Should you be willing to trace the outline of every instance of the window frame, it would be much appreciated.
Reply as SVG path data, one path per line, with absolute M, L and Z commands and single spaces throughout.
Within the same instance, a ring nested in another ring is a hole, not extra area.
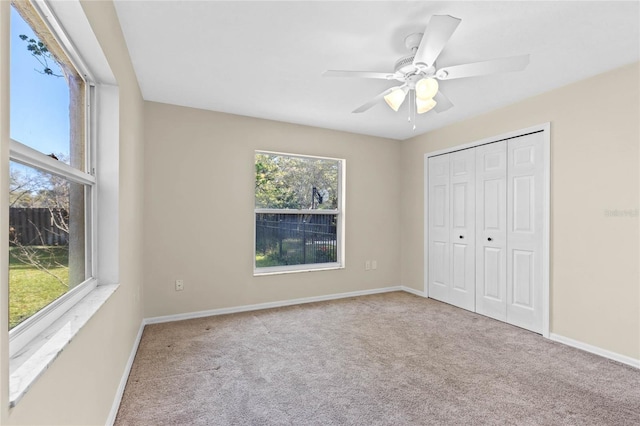
M 253 229 L 253 276 L 261 276 L 292 273 L 345 269 L 345 192 L 346 160 L 333 157 L 299 154 L 262 150 L 255 150 L 253 154 L 254 166 L 253 170 L 255 183 L 255 159 L 258 154 L 274 155 L 306 159 L 314 159 L 334 161 L 338 162 L 337 209 L 283 209 L 261 208 L 255 207 L 255 187 L 253 192 L 254 200 Z M 336 215 L 336 262 L 316 263 L 262 267 L 256 267 L 256 239 L 257 233 L 256 218 L 258 214 L 281 214 L 304 215 Z
M 19 324 L 9 331 L 9 356 L 12 357 L 18 353 L 30 342 L 50 326 L 59 318 L 98 286 L 97 275 L 96 220 L 98 193 L 95 171 L 96 135 L 95 131 L 97 118 L 94 106 L 96 102 L 96 81 L 48 5 L 40 0 L 24 3 L 12 2 L 12 6 L 19 10 L 20 16 L 24 13 L 31 15 L 35 13 L 45 28 L 33 28 L 33 22 L 27 22 L 36 33 L 45 30 L 51 35 L 68 60 L 67 66 L 72 66 L 84 83 L 81 107 L 84 111 L 82 122 L 70 125 L 82 126 L 82 138 L 84 146 L 84 171 L 52 158 L 41 152 L 13 139 L 9 140 L 9 160 L 48 173 L 61 177 L 71 182 L 83 185 L 85 189 L 84 228 L 85 239 L 84 250 L 85 280 Z

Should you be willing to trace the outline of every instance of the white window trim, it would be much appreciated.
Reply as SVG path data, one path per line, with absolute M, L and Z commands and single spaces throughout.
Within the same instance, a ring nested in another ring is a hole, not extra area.
M 89 173 L 70 166 L 24 144 L 11 138 L 9 153 L 10 160 L 65 179 L 71 182 L 90 188 L 89 199 L 85 200 L 85 275 L 87 279 L 9 331 L 9 353 L 10 357 L 18 353 L 31 341 L 96 287 L 97 283 L 92 265 L 95 265 L 93 248 L 95 215 L 96 199 L 96 178 Z M 95 92 L 91 89 L 94 85 L 93 77 L 68 37 L 45 2 L 38 0 L 32 2 L 34 8 L 41 16 L 47 27 L 85 82 L 84 104 L 85 114 L 85 122 L 77 124 L 84 127 L 85 168 L 91 172 L 94 168 L 94 164 L 91 160 L 95 145 L 92 128 L 95 123 L 95 115 L 91 106 L 91 98 Z
M 264 276 L 305 272 L 323 271 L 341 269 L 345 269 L 345 216 L 346 160 L 338 158 L 300 154 L 295 154 L 271 151 L 259 150 L 254 151 L 254 161 L 256 154 L 261 154 L 278 155 L 306 159 L 316 159 L 336 161 L 339 163 L 338 172 L 338 209 L 282 209 L 254 208 L 253 223 L 254 230 L 252 247 L 253 271 L 253 276 Z M 265 267 L 257 267 L 255 262 L 256 254 L 256 214 L 301 214 L 324 215 L 337 215 L 336 237 L 337 241 L 337 245 L 336 262 Z
M 62 2 L 50 2 L 42 0 L 31 0 L 34 6 L 86 80 L 86 101 L 89 111 L 85 115 L 88 125 L 86 163 L 94 165 L 89 174 L 78 171 L 65 164 L 49 158 L 38 152 L 42 157 L 30 155 L 34 150 L 16 141 L 10 141 L 10 159 L 66 178 L 77 183 L 93 185 L 90 199 L 86 200 L 90 213 L 86 218 L 87 251 L 94 254 L 87 258 L 88 275 L 93 277 L 76 287 L 12 330 L 9 344 L 10 358 L 9 398 L 11 407 L 15 406 L 37 378 L 47 369 L 64 348 L 117 289 L 119 284 L 118 236 L 119 222 L 119 92 L 114 75 L 78 0 Z
M 10 144 L 10 160 L 39 169 L 48 173 L 62 177 L 74 183 L 85 185 L 94 185 L 96 181 L 95 177 L 70 166 L 63 162 L 54 159 L 38 151 L 15 140 L 11 139 Z
M 295 215 L 299 214 L 326 215 L 335 215 L 340 214 L 340 209 L 275 209 L 261 208 L 257 208 L 253 210 L 255 214 L 290 214 Z
M 94 278 L 90 278 L 72 289 L 12 329 L 9 333 L 10 337 L 9 352 L 10 358 L 20 353 L 22 349 L 26 346 L 89 293 L 97 287 L 97 282 Z
M 254 276 L 263 276 L 287 274 L 292 273 L 311 272 L 333 270 L 344 269 L 344 266 L 338 262 L 333 262 L 329 263 L 321 263 L 311 264 L 291 265 L 255 268 L 254 271 Z

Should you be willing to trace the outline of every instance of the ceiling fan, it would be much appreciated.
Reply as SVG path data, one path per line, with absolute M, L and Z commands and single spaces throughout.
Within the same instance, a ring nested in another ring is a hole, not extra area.
M 409 100 L 415 99 L 415 107 L 410 110 L 422 114 L 433 109 L 439 113 L 447 110 L 454 105 L 439 89 L 439 81 L 478 76 L 504 72 L 524 70 L 529 62 L 529 55 L 524 55 L 473 63 L 438 68 L 436 64 L 437 58 L 460 23 L 461 19 L 446 15 L 432 15 L 424 33 L 415 33 L 405 37 L 405 45 L 412 53 L 397 60 L 393 73 L 358 71 L 329 70 L 322 74 L 326 77 L 350 77 L 395 80 L 401 83 L 384 91 L 352 112 L 361 113 L 367 111 L 382 99 L 396 112 L 400 107 L 409 93 Z

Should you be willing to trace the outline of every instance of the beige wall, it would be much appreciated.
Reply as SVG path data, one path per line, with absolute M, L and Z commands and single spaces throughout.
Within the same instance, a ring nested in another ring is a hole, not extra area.
M 630 357 L 640 359 L 640 326 L 639 217 L 606 217 L 605 210 L 639 209 L 639 147 L 640 143 L 639 68 L 637 63 L 529 99 L 505 108 L 402 142 L 402 284 L 422 290 L 424 280 L 423 251 L 423 157 L 424 153 L 474 141 L 546 122 L 551 123 L 551 332 Z
M 145 316 L 150 317 L 392 286 L 400 284 L 400 193 L 400 144 L 396 141 L 156 103 L 146 102 L 145 107 Z M 342 158 L 346 159 L 346 269 L 338 270 L 253 277 L 254 153 L 256 149 Z M 378 269 L 364 272 L 364 264 L 366 259 L 378 261 Z M 177 293 L 173 286 L 176 279 L 184 279 L 185 290 Z
M 85 425 L 104 425 L 142 319 L 140 293 L 143 276 L 141 265 L 143 196 L 143 103 L 112 2 L 83 1 L 83 7 L 102 46 L 120 88 L 120 229 L 120 288 L 89 322 L 27 393 L 14 409 L 8 411 L 7 382 L 8 363 L 5 357 L 7 332 L 2 333 L 2 396 L 0 412 L 0 424 Z M 6 121 L 6 80 L 2 78 L 2 116 L 2 161 L 6 164 L 7 141 L 5 135 Z M 3 43 L 6 38 L 4 25 L 8 18 L 8 2 L 2 1 L 0 5 L 0 27 Z M 2 280 L 6 280 L 6 242 L 2 250 Z M 4 180 L 5 172 L 3 168 L 2 197 L 6 199 L 8 186 Z M 1 241 L 9 241 L 5 231 L 8 226 L 0 228 Z M 3 301 L 2 311 L 6 317 L 6 297 Z M 3 50 L 1 70 L 6 70 L 4 65 L 5 57 Z M 2 220 L 6 225 L 4 209 Z M 3 330 L 8 324 L 2 322 Z

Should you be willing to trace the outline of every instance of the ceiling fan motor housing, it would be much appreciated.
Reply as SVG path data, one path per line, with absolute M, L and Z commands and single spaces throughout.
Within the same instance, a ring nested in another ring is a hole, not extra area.
M 394 71 L 396 74 L 400 74 L 406 77 L 413 75 L 419 75 L 425 77 L 430 77 L 434 76 L 436 69 L 435 62 L 433 66 L 427 68 L 423 65 L 419 65 L 417 66 L 413 63 L 415 55 L 412 54 L 407 56 L 402 57 L 396 61 Z
M 412 54 L 407 56 L 402 57 L 396 61 L 394 69 L 396 73 L 408 74 L 412 72 L 415 68 L 413 64 L 414 56 L 416 55 Z
M 420 74 L 427 77 L 432 76 L 435 72 L 435 64 L 427 69 L 423 66 L 415 66 L 414 61 L 415 55 L 419 47 L 423 37 L 423 33 L 414 33 L 407 36 L 404 41 L 407 49 L 411 51 L 409 55 L 402 57 L 396 61 L 394 69 L 395 73 L 399 73 L 408 76 L 416 74 Z

